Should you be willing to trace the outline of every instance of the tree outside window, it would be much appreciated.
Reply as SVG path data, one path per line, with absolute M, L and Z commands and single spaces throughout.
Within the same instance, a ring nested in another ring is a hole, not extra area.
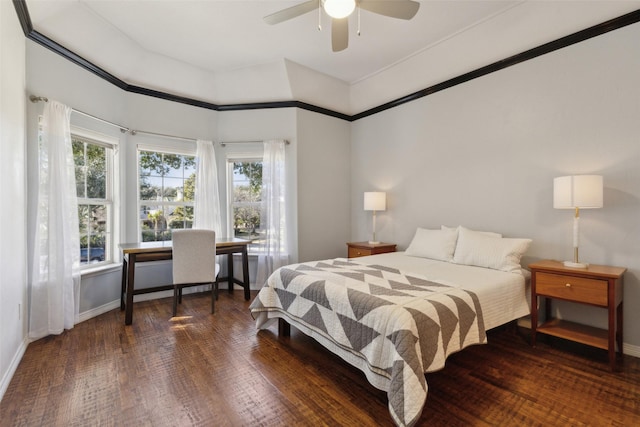
M 140 211 L 139 216 L 142 241 L 160 241 L 171 240 L 171 230 L 175 229 L 192 228 L 194 215 L 193 209 L 195 190 L 195 157 L 193 156 L 155 151 L 140 150 L 138 158 L 140 183 L 139 190 L 139 199 Z
M 106 146 L 97 141 L 75 135 L 72 135 L 72 144 L 75 166 L 75 173 L 78 202 L 78 209 L 80 244 L 80 258 L 81 266 L 111 261 L 112 229 L 112 200 L 110 183 L 111 165 L 110 160 L 113 154 L 113 149 Z
M 242 238 L 246 238 L 254 240 L 254 245 L 260 239 L 261 233 L 260 222 L 262 179 L 262 162 L 259 160 L 231 160 L 230 164 L 232 172 L 231 187 L 232 200 L 230 207 L 232 221 L 231 225 L 234 237 Z

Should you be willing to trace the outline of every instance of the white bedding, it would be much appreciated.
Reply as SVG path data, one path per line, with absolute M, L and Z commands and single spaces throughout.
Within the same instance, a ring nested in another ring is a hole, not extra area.
M 395 268 L 407 273 L 412 273 L 421 275 L 432 281 L 460 288 L 474 292 L 478 297 L 483 311 L 485 328 L 488 330 L 530 314 L 526 285 L 528 284 L 528 271 L 523 270 L 523 275 L 480 267 L 470 266 L 418 257 L 409 256 L 402 252 L 388 253 L 349 259 L 353 262 L 370 265 L 377 264 Z

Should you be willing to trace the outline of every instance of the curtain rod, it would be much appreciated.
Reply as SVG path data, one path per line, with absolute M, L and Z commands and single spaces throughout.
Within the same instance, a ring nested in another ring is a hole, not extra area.
M 85 116 L 96 120 L 109 125 L 119 128 L 122 133 L 126 133 L 132 131 L 128 128 L 123 126 L 92 115 L 76 109 L 72 108 L 72 111 Z M 29 98 L 33 103 L 42 102 L 48 102 L 48 98 L 40 96 L 30 95 Z
M 193 138 L 172 135 L 140 130 L 136 130 L 129 128 L 120 125 L 100 118 L 73 108 L 72 111 L 85 116 L 115 127 L 118 127 L 122 133 L 128 133 L 135 136 L 137 134 L 144 134 L 169 138 L 174 139 L 197 142 L 197 139 Z M 263 141 L 254 140 L 256 141 L 238 141 L 220 142 L 220 146 L 224 147 L 228 144 L 255 143 L 262 143 Z M 40 96 L 30 95 L 29 98 L 33 103 L 42 102 L 48 102 L 48 98 Z M 285 144 L 289 146 L 289 140 L 284 140 Z
M 265 141 L 259 140 L 255 140 L 251 141 L 230 141 L 224 142 L 226 141 L 221 141 L 220 144 L 223 148 L 224 147 L 228 144 L 235 144 L 254 143 L 262 143 Z M 287 140 L 285 140 L 285 145 L 289 145 L 291 143 Z
M 197 141 L 197 139 L 164 134 L 146 131 L 138 130 L 131 129 L 109 121 L 100 118 L 73 108 L 72 107 L 72 111 L 85 116 L 115 127 L 118 127 L 122 133 L 128 133 L 132 135 L 141 134 L 145 134 L 175 139 L 191 141 Z M 30 95 L 29 98 L 33 103 L 42 102 L 48 102 L 48 98 L 40 96 Z
M 141 134 L 145 134 L 155 136 L 165 137 L 166 138 L 182 140 L 195 142 L 198 140 L 195 138 L 185 137 L 172 135 L 153 132 L 140 130 L 134 130 L 132 129 L 129 131 L 131 135 Z

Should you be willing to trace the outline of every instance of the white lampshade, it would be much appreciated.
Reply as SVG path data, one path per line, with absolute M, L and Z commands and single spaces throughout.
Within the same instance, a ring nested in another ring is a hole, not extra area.
M 382 211 L 386 210 L 386 192 L 364 192 L 364 211 Z
M 323 5 L 325 11 L 329 16 L 333 18 L 340 19 L 344 18 L 350 15 L 354 10 L 356 5 L 355 0 L 324 0 Z
M 570 176 L 558 177 L 554 179 L 554 208 L 559 209 L 571 209 L 578 208 L 582 209 L 589 208 L 601 208 L 603 205 L 603 180 L 602 176 L 596 175 L 578 175 L 576 176 Z

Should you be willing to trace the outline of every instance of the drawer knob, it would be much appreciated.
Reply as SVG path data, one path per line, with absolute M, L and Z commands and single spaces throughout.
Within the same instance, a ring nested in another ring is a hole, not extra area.
M 565 287 L 566 286 L 568 288 L 572 287 L 571 286 L 571 284 L 570 283 L 566 283 Z

